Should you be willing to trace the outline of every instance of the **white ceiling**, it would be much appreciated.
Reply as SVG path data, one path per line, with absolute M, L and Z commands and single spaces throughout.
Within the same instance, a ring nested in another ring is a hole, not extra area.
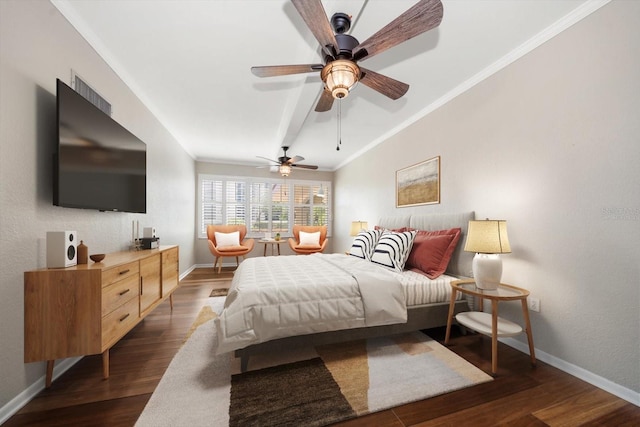
M 364 62 L 363 66 L 411 85 L 405 97 L 393 101 L 363 85 L 358 85 L 342 103 L 342 147 L 337 152 L 337 101 L 330 112 L 316 113 L 313 109 L 323 86 L 317 73 L 259 79 L 250 72 L 250 66 L 317 63 L 321 61 L 318 44 L 289 0 L 51 0 L 56 6 L 195 159 L 252 165 L 265 164 L 258 156 L 277 158 L 283 145 L 291 146 L 289 154 L 305 156 L 305 163 L 319 165 L 321 170 L 334 170 L 537 46 L 603 5 L 608 0 L 443 0 L 444 16 L 439 27 L 392 48 Z M 323 0 L 327 15 L 342 11 L 354 17 L 350 34 L 362 42 L 414 4 L 416 0 Z

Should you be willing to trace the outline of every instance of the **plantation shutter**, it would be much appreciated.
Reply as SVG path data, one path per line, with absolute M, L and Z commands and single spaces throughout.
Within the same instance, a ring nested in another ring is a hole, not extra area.
M 226 224 L 232 225 L 241 224 L 246 224 L 246 183 L 242 181 L 226 181 L 225 190 L 225 210 Z
M 284 185 L 280 183 L 276 183 L 272 185 L 271 193 L 272 213 L 272 233 L 289 233 L 290 229 L 289 224 L 289 193 L 290 191 L 286 183 Z
M 326 202 L 328 198 L 328 188 L 323 187 L 324 197 L 317 196 L 321 186 L 310 184 L 296 184 L 294 187 L 294 224 L 304 226 L 328 225 L 329 215 L 328 207 Z
M 285 180 L 257 180 L 246 177 L 228 177 L 200 174 L 199 179 L 200 192 L 198 214 L 198 229 L 200 238 L 206 238 L 207 225 L 238 224 L 246 224 L 249 237 L 262 237 L 266 233 L 279 233 L 284 236 L 291 235 L 293 225 L 330 225 L 330 205 L 329 182 L 312 182 Z
M 250 200 L 249 204 L 250 214 L 250 220 L 248 225 L 249 233 L 257 233 L 262 234 L 269 231 L 271 215 L 271 202 L 270 198 L 271 192 L 270 188 L 272 184 L 264 183 L 249 183 L 250 193 Z
M 206 231 L 207 225 L 219 225 L 223 224 L 223 180 L 217 180 L 203 179 L 201 182 L 202 207 L 201 216 L 202 217 L 200 233 L 206 236 Z

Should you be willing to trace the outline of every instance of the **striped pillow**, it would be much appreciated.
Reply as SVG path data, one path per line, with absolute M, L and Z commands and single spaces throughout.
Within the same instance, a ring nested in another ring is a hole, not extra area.
M 357 257 L 365 260 L 370 261 L 375 247 L 382 233 L 382 230 L 373 230 L 367 231 L 365 230 L 360 232 L 354 239 L 350 250 L 349 255 Z
M 378 241 L 375 247 L 374 252 L 371 258 L 371 262 L 399 272 L 403 271 L 407 259 L 412 248 L 417 231 L 393 232 L 385 230 Z

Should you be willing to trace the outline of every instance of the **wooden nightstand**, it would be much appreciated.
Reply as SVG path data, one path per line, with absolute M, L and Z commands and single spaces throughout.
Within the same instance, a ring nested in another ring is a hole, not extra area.
M 270 245 L 271 247 L 271 255 L 275 255 L 274 250 L 277 246 L 277 255 L 280 255 L 280 245 L 286 242 L 286 240 L 282 239 L 278 240 L 272 239 L 263 239 L 258 241 L 260 243 L 264 244 L 264 247 L 263 256 L 267 256 L 267 246 Z
M 458 292 L 479 297 L 479 311 L 465 312 L 456 315 L 456 319 L 461 325 L 492 338 L 492 374 L 497 373 L 497 341 L 499 337 L 506 337 L 518 335 L 523 331 L 522 326 L 498 317 L 498 303 L 502 301 L 509 301 L 520 300 L 522 308 L 529 348 L 532 366 L 536 364 L 533 339 L 527 303 L 529 291 L 508 284 L 500 284 L 496 290 L 485 290 L 477 288 L 473 279 L 469 280 L 460 280 L 451 282 L 452 291 L 445 340 L 445 344 L 448 344 L 453 317 L 455 300 Z M 485 298 L 492 302 L 492 310 L 491 314 L 483 312 L 483 302 Z

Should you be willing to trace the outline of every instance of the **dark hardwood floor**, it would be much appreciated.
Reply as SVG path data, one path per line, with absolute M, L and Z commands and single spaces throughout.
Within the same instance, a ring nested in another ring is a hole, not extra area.
M 4 426 L 133 426 L 171 360 L 180 347 L 191 325 L 213 289 L 228 286 L 228 282 L 207 282 L 210 271 L 194 271 L 175 292 L 173 313 L 167 300 L 111 349 L 111 374 L 108 380 L 102 380 L 101 355 L 85 357 L 6 422 Z M 640 408 L 541 362 L 535 368 L 531 367 L 528 355 L 499 343 L 499 370 L 494 381 L 430 399 L 409 404 L 341 423 L 340 426 L 498 426 L 636 426 L 640 425 Z M 491 348 L 489 339 L 478 335 L 461 335 L 454 329 L 454 335 L 449 348 L 486 372 L 490 372 Z M 444 329 L 428 330 L 429 335 L 442 342 L 444 338 Z

